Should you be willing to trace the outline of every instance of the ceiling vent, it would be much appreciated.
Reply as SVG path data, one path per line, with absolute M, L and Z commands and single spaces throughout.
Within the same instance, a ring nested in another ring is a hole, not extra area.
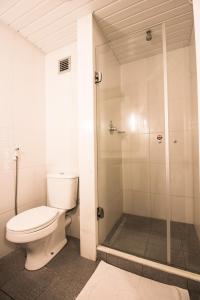
M 63 73 L 67 71 L 70 71 L 71 69 L 71 57 L 67 57 L 65 58 L 64 58 L 60 60 L 59 61 L 59 66 L 58 64 L 59 72 L 59 73 Z

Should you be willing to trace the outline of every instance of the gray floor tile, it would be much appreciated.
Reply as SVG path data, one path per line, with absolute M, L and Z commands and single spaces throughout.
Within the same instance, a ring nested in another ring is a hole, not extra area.
M 95 270 L 98 264 L 98 262 L 94 262 L 90 260 L 84 258 L 79 255 L 75 254 L 71 249 L 66 249 L 66 252 L 61 254 L 56 257 L 47 265 L 47 269 L 54 271 L 57 274 L 62 277 L 66 277 L 67 278 L 71 276 L 74 276 L 74 274 L 82 272 L 89 273 L 89 274 Z
M 132 229 L 137 230 L 142 233 L 146 233 L 148 234 L 151 230 L 151 222 L 150 218 L 142 217 L 141 216 L 125 215 L 125 225 L 126 229 Z
M 147 217 L 143 217 L 134 215 L 125 214 L 120 219 L 120 230 L 115 228 L 115 233 L 113 230 L 111 235 L 109 235 L 109 240 L 105 239 L 108 243 L 107 246 L 124 252 L 157 261 L 166 264 L 167 262 L 166 255 L 167 257 L 166 221 Z M 200 273 L 200 244 L 193 224 L 187 224 L 173 221 L 171 224 L 171 265 L 180 268 L 193 271 Z M 112 236 L 114 234 L 114 240 Z
M 167 284 L 177 286 L 181 288 L 187 289 L 188 288 L 187 279 L 173 274 L 168 273 L 167 280 Z
M 171 264 L 172 266 L 184 269 L 186 269 L 186 263 L 184 254 L 183 249 L 172 249 L 171 252 Z
M 106 262 L 107 260 L 107 253 L 102 251 L 99 251 L 98 249 L 97 254 L 97 258 L 100 260 L 102 260 Z
M 200 252 L 200 248 L 199 241 L 196 235 L 192 235 L 186 238 L 187 239 L 182 239 L 181 241 L 182 247 L 185 252 L 188 252 L 192 254 L 199 254 Z
M 142 274 L 142 265 L 137 263 L 133 262 L 127 260 L 110 254 L 108 254 L 107 257 L 107 263 L 108 263 L 115 266 L 119 268 L 135 274 L 140 275 Z
M 177 238 L 171 238 L 171 249 L 178 250 L 182 250 L 182 243 L 181 239 Z
M 188 290 L 193 292 L 194 293 L 199 294 L 200 296 L 200 282 L 198 282 L 188 279 Z
M 196 273 L 200 273 L 200 254 L 193 254 L 186 252 L 184 252 L 186 268 L 188 270 Z
M 173 237 L 181 239 L 186 239 L 187 237 L 196 235 L 195 229 L 193 224 L 189 224 L 178 222 L 173 222 L 175 221 L 171 222 L 171 233 L 172 237 Z
M 112 244 L 112 247 L 115 249 L 140 256 L 144 256 L 146 246 L 146 242 L 141 240 L 142 241 L 132 240 L 128 240 L 124 238 L 122 239 L 121 239 Z
M 167 241 L 166 237 L 163 236 L 159 234 L 157 234 L 154 232 L 155 233 L 150 233 L 150 234 L 148 238 L 148 243 L 152 244 L 156 246 L 158 246 L 165 247 L 166 249 Z
M 54 280 L 50 285 L 37 299 L 38 300 L 74 300 L 83 288 L 88 280 L 90 278 L 87 278 L 81 281 L 82 280 L 77 281 L 72 277 L 71 276 L 68 280 L 61 278 L 58 280 Z
M 160 234 L 162 237 L 166 237 L 167 228 L 166 226 L 166 222 L 165 220 L 153 219 L 152 217 L 151 222 L 151 232 L 154 233 Z
M 36 271 L 28 271 L 24 269 L 25 257 L 24 252 L 19 250 L 12 253 L 0 260 L 0 277 L 2 285 L 2 290 L 0 293 L 0 300 L 7 300 L 12 299 L 17 300 L 52 299 L 67 299 L 69 300 L 74 299 L 84 286 L 95 270 L 99 262 L 100 261 L 94 262 L 81 257 L 80 256 L 80 243 L 78 239 L 73 238 L 69 238 L 67 246 L 63 248 L 53 260 L 45 267 Z
M 167 283 L 168 281 L 168 273 L 146 266 L 143 266 L 143 272 L 142 274 L 143 276 L 148 278 L 154 280 L 164 283 Z
M 200 294 L 194 292 L 190 292 L 190 300 L 200 300 Z
M 18 274 L 18 272 L 24 269 L 25 261 L 25 253 L 23 250 L 19 249 L 17 250 L 12 252 L 6 256 L 1 259 L 0 260 L 0 288 L 3 285 L 10 279 Z
M 8 295 L 4 293 L 4 292 L 0 290 L 0 300 L 13 300 L 13 298 L 12 298 Z
M 37 299 L 37 298 L 50 284 L 56 277 L 56 274 L 52 271 L 51 271 L 46 268 L 42 268 L 41 270 L 33 271 L 32 272 L 25 270 L 19 272 L 17 276 L 18 277 L 13 278 L 7 282 L 2 286 L 2 290 L 12 297 L 16 300 L 29 300 Z
M 95 270 L 99 262 L 95 262 L 85 259 L 81 257 L 77 257 L 72 263 L 62 267 L 58 264 L 53 267 L 54 271 L 58 276 L 53 280 L 45 291 L 40 294 L 38 300 L 48 299 L 49 300 L 60 300 L 64 299 L 69 300 L 75 299 L 75 298 L 80 292 Z
M 147 248 L 146 246 L 145 254 L 144 256 L 149 259 L 164 263 L 168 262 L 167 261 L 167 254 L 166 247 L 163 245 L 157 245 L 148 243 Z

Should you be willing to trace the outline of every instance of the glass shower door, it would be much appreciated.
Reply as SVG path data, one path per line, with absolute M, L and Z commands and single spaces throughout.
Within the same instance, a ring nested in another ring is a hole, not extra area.
M 120 66 L 108 44 L 96 48 L 96 70 L 102 74 L 102 81 L 97 84 L 97 128 L 98 158 L 97 156 L 98 164 L 98 173 L 97 177 L 98 183 L 98 199 L 99 205 L 104 211 L 104 218 L 99 220 L 99 243 L 105 243 L 108 239 L 108 237 L 114 229 L 113 229 L 119 221 L 122 215 L 123 208 L 122 179 L 122 167 L 121 144 L 121 137 L 122 133 L 118 132 L 121 130 L 121 103 L 120 74 Z
M 167 259 L 166 192 L 166 172 L 165 165 L 164 102 L 162 40 L 162 30 L 160 25 L 152 29 L 153 35 L 153 41 L 146 41 L 145 36 L 128 40 L 116 41 L 118 44 L 126 42 L 128 47 L 129 43 L 135 43 L 135 59 L 118 63 L 108 44 L 96 48 L 97 70 L 103 73 L 103 81 L 97 85 L 97 116 L 98 146 L 98 192 L 99 206 L 104 209 L 104 218 L 99 220 L 99 243 L 135 255 L 166 263 Z M 142 53 L 137 49 L 145 49 Z

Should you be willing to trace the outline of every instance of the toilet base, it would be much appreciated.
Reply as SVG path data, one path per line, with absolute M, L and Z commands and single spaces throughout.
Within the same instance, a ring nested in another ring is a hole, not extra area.
M 58 244 L 58 245 L 47 252 L 42 250 L 38 244 L 38 241 L 37 244 L 37 249 L 40 251 L 33 251 L 33 245 L 31 245 L 31 250 L 28 246 L 26 249 L 27 251 L 27 255 L 25 265 L 25 269 L 31 271 L 32 271 L 40 269 L 46 265 L 52 258 L 56 256 L 59 252 L 67 243 L 67 239 L 66 239 L 62 241 Z
M 57 226 L 54 232 L 47 236 L 39 240 L 38 240 L 25 244 L 25 246 L 27 254 L 25 265 L 25 269 L 33 271 L 33 270 L 37 270 L 43 267 L 67 244 L 67 240 L 65 230 L 66 226 L 69 226 L 69 221 L 68 223 L 66 218 L 65 220 L 65 215 L 64 213 L 60 213 Z

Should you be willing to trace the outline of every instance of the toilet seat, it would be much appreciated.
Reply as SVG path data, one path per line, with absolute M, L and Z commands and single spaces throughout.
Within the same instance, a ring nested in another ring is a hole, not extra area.
M 32 241 L 37 240 L 46 236 L 50 234 L 54 231 L 57 226 L 57 217 L 59 213 L 59 210 L 55 208 L 44 206 L 40 206 L 23 212 L 15 216 L 9 220 L 6 226 L 7 230 L 6 236 L 8 240 L 17 243 L 23 243 Z
M 33 208 L 23 212 L 17 215 L 10 219 L 7 223 L 7 229 L 10 230 L 17 232 L 25 232 L 27 233 L 34 232 L 43 228 L 47 226 L 53 222 L 56 218 L 58 214 L 58 210 L 55 208 L 45 206 L 41 206 L 39 207 Z

